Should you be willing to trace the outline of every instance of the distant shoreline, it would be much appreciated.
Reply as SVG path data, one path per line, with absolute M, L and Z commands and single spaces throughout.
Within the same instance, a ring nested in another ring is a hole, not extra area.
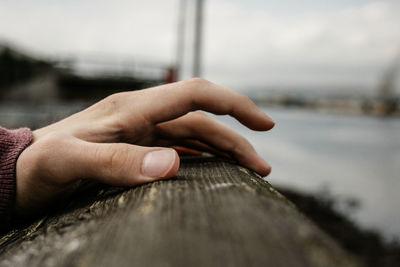
M 266 97 L 252 97 L 252 100 L 258 105 L 266 107 L 274 106 L 275 107 L 284 107 L 288 108 L 292 107 L 299 108 L 318 110 L 326 112 L 345 114 L 370 115 L 373 116 L 393 116 L 400 117 L 400 96 L 395 95 L 393 96 L 376 96 L 366 97 L 344 96 L 336 96 L 338 97 L 326 96 L 302 95 L 281 93 L 283 94 L 273 94 Z

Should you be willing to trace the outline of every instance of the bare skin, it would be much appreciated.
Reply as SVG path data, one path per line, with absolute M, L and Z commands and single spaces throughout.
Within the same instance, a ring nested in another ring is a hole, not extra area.
M 175 150 L 169 147 L 178 145 L 197 150 L 205 150 L 227 154 L 243 165 L 264 176 L 269 175 L 270 167 L 256 152 L 247 140 L 229 128 L 209 117 L 201 110 L 221 115 L 225 114 L 230 115 L 252 130 L 263 131 L 271 129 L 274 125 L 273 121 L 245 96 L 202 79 L 194 79 L 133 92 L 125 92 L 112 95 L 84 110 L 56 123 L 34 131 L 34 139 L 32 144 L 22 152 L 17 162 L 17 184 L 16 207 L 18 214 L 33 213 L 48 205 L 53 199 L 66 193 L 76 181 L 87 178 L 115 186 L 131 186 L 173 177 L 179 168 L 179 157 Z

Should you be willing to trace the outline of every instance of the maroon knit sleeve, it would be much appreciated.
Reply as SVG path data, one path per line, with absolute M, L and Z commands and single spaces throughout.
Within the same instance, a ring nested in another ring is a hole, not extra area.
M 15 130 L 8 130 L 4 128 L 0 127 L 0 216 L 2 216 L 8 212 L 12 206 L 15 199 L 16 179 L 16 163 L 19 156 L 22 151 L 32 142 L 33 136 L 31 130 L 27 128 L 23 128 Z

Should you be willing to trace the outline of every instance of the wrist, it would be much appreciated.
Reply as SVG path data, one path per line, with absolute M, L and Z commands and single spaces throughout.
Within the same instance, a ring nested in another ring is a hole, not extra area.
M 31 143 L 33 138 L 31 130 L 27 128 L 23 128 L 15 130 L 8 130 L 0 127 L 0 156 L 1 154 L 0 163 L 0 214 L 8 213 L 14 205 L 16 190 L 17 162 L 21 154 Z

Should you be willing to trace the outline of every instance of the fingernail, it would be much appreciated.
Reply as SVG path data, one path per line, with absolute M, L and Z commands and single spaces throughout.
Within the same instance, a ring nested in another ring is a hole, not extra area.
M 162 150 L 158 150 L 149 152 L 146 154 L 142 163 L 142 174 L 149 177 L 164 177 L 169 171 L 173 165 L 176 159 L 176 152 L 171 149 L 164 149 Z
M 261 161 L 261 165 L 263 165 L 263 169 L 260 174 L 263 176 L 265 176 L 269 175 L 271 171 L 271 167 L 268 162 L 266 162 L 263 158 L 259 157 L 260 161 Z

